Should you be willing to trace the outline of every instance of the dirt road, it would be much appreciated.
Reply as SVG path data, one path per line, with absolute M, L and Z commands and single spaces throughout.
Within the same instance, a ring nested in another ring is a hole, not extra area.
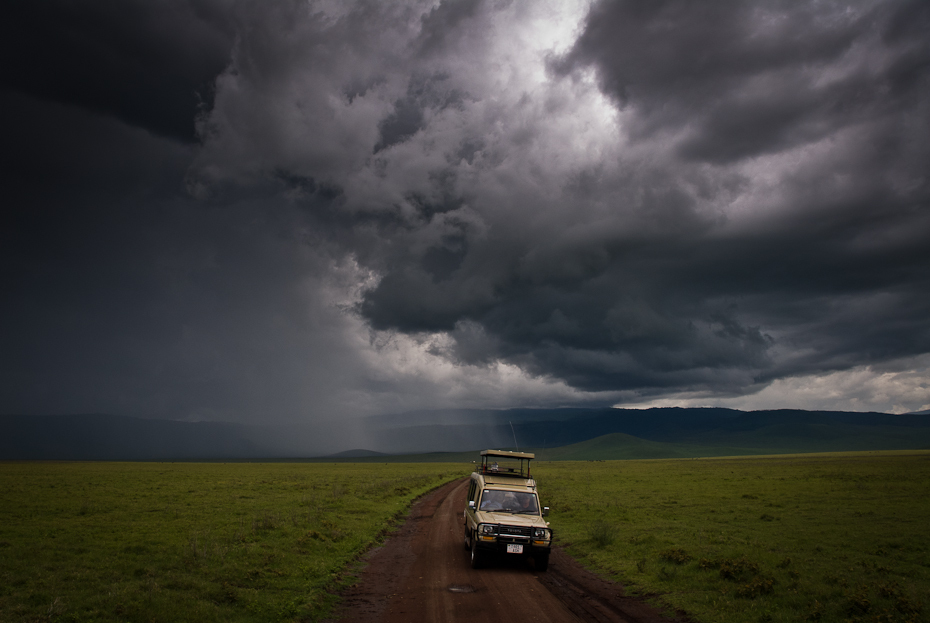
M 370 552 L 358 583 L 343 595 L 345 605 L 339 616 L 342 623 L 372 622 L 377 623 L 535 622 L 561 623 L 587 621 L 602 623 L 670 623 L 687 619 L 664 617 L 654 608 L 640 601 L 622 595 L 622 586 L 596 578 L 556 548 L 552 553 L 548 573 L 536 573 L 530 565 L 505 560 L 480 570 L 471 569 L 463 541 L 463 514 L 467 482 L 460 480 L 446 485 L 423 497 L 415 503 L 405 524 L 379 548 Z

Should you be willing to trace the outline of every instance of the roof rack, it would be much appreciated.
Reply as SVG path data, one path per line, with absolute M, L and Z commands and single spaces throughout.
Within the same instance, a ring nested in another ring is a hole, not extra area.
M 482 461 L 478 473 L 500 476 L 506 476 L 527 479 L 531 478 L 530 471 L 530 461 L 535 458 L 535 453 L 495 450 L 488 450 L 480 451 Z
M 480 453 L 481 456 L 489 456 L 504 457 L 526 459 L 530 460 L 535 459 L 535 453 L 512 451 L 492 450 L 488 450 L 482 450 Z

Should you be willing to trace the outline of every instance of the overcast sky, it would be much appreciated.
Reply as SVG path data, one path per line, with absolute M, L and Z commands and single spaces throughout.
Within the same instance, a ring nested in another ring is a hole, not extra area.
M 290 422 L 436 408 L 582 405 L 779 407 L 900 412 L 930 408 L 930 7 L 925 0 L 843 2 L 432 0 L 400 2 L 323 0 L 7 0 L 0 11 L 0 87 L 2 168 L 0 413 L 105 413 L 187 419 Z

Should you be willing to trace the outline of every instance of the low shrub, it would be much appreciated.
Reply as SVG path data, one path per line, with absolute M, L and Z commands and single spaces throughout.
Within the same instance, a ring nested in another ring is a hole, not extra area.
M 615 541 L 617 534 L 617 530 L 615 526 L 603 520 L 597 520 L 591 525 L 588 531 L 589 539 L 596 545 L 602 548 L 610 546 Z

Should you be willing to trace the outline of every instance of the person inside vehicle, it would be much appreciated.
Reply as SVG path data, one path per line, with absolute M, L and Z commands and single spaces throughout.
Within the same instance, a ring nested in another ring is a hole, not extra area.
M 486 490 L 483 495 L 481 501 L 480 510 L 485 511 L 500 510 L 503 505 L 503 493 L 500 491 Z
M 514 511 L 518 509 L 518 504 L 516 496 L 511 492 L 507 492 L 504 496 L 502 504 L 504 510 L 510 511 Z
M 528 514 L 537 514 L 538 510 L 535 496 L 528 494 L 524 494 L 519 497 L 519 505 L 516 512 Z

